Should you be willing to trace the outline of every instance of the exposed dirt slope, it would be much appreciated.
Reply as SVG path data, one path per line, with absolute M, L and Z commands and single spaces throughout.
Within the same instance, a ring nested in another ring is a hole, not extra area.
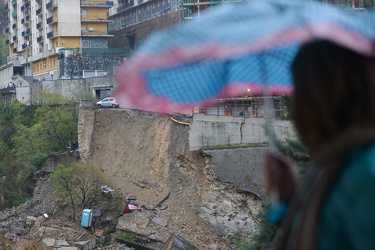
M 169 207 L 160 215 L 168 221 L 168 226 L 162 229 L 169 233 L 174 232 L 181 235 L 202 249 L 226 249 L 227 247 L 215 233 L 211 230 L 197 213 L 201 205 L 202 189 L 211 182 L 207 179 L 205 157 L 198 152 L 188 152 L 188 133 L 189 127 L 177 124 L 171 121 L 168 116 L 163 116 L 128 110 L 96 110 L 92 139 L 91 150 L 87 163 L 102 169 L 107 176 L 111 178 L 123 196 L 136 196 L 139 204 L 151 209 L 161 205 Z

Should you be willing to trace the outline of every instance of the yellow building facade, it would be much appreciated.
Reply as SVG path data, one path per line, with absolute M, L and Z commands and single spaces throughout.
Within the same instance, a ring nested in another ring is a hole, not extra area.
M 8 15 L 6 19 L 6 27 L 5 32 L 8 36 L 9 54 L 8 60 L 22 67 L 24 76 L 31 76 L 35 78 L 58 78 L 59 52 L 60 49 L 74 48 L 108 48 L 108 27 L 107 11 L 112 5 L 112 1 L 94 0 L 85 0 L 81 1 L 73 0 L 8 0 L 5 6 Z

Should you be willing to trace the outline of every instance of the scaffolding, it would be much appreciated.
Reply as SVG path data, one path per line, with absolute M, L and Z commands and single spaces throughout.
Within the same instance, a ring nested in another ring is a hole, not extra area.
M 290 115 L 288 108 L 283 99 L 287 97 L 281 96 L 254 96 L 246 95 L 232 98 L 218 99 L 216 100 L 215 104 L 205 108 L 199 107 L 193 110 L 193 113 L 203 113 L 209 115 L 225 116 L 244 117 L 250 117 L 259 118 L 272 117 L 276 119 L 288 119 Z M 266 104 L 267 101 L 270 104 Z
M 181 22 L 198 17 L 200 16 L 201 12 L 218 5 L 232 3 L 243 3 L 248 1 L 246 0 L 181 0 Z

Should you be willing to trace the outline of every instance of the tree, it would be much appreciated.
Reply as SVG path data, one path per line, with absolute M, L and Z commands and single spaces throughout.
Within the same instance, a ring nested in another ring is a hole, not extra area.
M 65 154 L 68 145 L 77 140 L 77 123 L 78 117 L 75 103 L 68 101 L 60 95 L 50 93 L 46 91 L 40 93 L 43 97 L 44 102 L 39 105 L 34 105 L 28 106 L 15 100 L 10 104 L 0 104 L 0 172 L 6 175 L 7 179 L 1 186 L 0 193 L 4 195 L 5 201 L 4 206 L 19 205 L 32 195 L 34 183 L 31 177 L 36 169 L 41 169 L 48 155 Z
M 78 163 L 74 163 L 68 166 L 60 164 L 55 172 L 50 175 L 52 184 L 57 196 L 61 197 L 64 201 L 68 201 L 70 203 L 72 211 L 72 217 L 76 220 L 77 209 L 91 208 L 96 205 L 103 197 L 101 190 L 101 186 L 105 184 L 109 185 L 110 183 L 98 170 L 91 166 Z

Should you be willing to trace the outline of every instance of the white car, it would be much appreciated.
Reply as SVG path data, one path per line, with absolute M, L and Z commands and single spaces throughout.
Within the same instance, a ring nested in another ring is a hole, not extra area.
M 116 100 L 115 98 L 109 97 L 107 98 L 106 98 L 97 102 L 96 105 L 98 108 L 105 107 L 109 107 L 118 108 L 119 106 L 119 105 Z

